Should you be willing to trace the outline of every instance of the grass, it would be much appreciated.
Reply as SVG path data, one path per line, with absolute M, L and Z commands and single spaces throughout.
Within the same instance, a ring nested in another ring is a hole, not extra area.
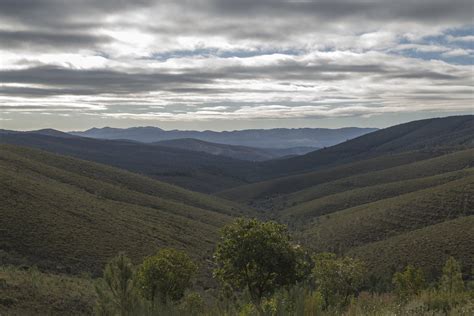
M 58 275 L 43 273 L 34 268 L 26 269 L 21 269 L 10 266 L 0 266 L 0 315 L 92 315 L 95 298 L 95 292 L 92 279 L 85 277 L 76 277 L 65 275 Z

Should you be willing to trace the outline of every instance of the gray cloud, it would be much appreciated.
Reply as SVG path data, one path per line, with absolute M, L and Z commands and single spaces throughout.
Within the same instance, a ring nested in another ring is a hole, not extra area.
M 238 120 L 362 116 L 372 114 L 453 109 L 457 111 L 469 109 L 469 93 L 473 91 L 472 69 L 457 57 L 472 58 L 473 52 L 462 45 L 473 36 L 451 31 L 472 24 L 472 2 L 464 0 L 381 1 L 349 0 L 322 1 L 248 0 L 198 0 L 194 1 L 148 0 L 129 1 L 125 0 L 0 0 L 0 112 L 64 112 L 117 119 L 150 120 L 215 120 L 219 118 Z M 446 43 L 422 41 L 427 35 L 446 36 Z M 440 55 L 423 58 L 423 53 Z
M 70 33 L 35 31 L 4 31 L 0 30 L 0 50 L 2 47 L 10 49 L 12 48 L 19 49 L 27 49 L 40 47 L 59 50 L 79 48 L 84 48 L 86 47 L 92 49 L 97 45 L 101 43 L 107 43 L 111 41 L 111 38 L 107 36 L 100 36 L 92 34 Z

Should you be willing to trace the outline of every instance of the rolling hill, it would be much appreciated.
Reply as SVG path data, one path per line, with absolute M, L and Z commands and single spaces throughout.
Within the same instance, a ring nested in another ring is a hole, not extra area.
M 198 192 L 213 192 L 217 190 L 247 183 L 256 167 L 253 162 L 243 161 L 205 153 L 168 147 L 145 144 L 130 141 L 108 140 L 102 140 L 71 136 L 72 138 L 53 136 L 35 133 L 3 132 L 0 136 L 0 143 L 31 147 L 95 162 L 102 163 L 146 175 L 160 180 L 178 185 Z
M 14 263 L 36 264 L 43 269 L 70 273 L 89 272 L 96 274 L 100 272 L 105 262 L 119 251 L 125 251 L 136 261 L 162 247 L 173 247 L 185 250 L 194 257 L 202 259 L 210 255 L 219 228 L 234 216 L 245 214 L 237 205 L 202 194 L 189 191 L 116 168 L 32 149 L 8 145 L 0 145 L 0 184 L 1 242 L 1 264 Z
M 30 149 L 3 145 L 0 152 L 1 199 L 9 202 L 0 207 L 8 222 L 1 227 L 20 227 L 14 230 L 5 230 L 7 237 L 1 248 L 7 251 L 1 256 L 11 261 L 32 260 L 52 269 L 60 270 L 70 266 L 72 271 L 95 270 L 122 245 L 137 259 L 151 250 L 143 245 L 170 246 L 188 250 L 193 256 L 209 255 L 217 228 L 239 214 L 275 219 L 287 223 L 301 242 L 315 251 L 331 251 L 359 256 L 377 264 L 370 267 L 378 276 L 403 264 L 421 262 L 428 272 L 439 268 L 447 255 L 432 255 L 431 250 L 435 247 L 434 253 L 473 254 L 468 244 L 470 230 L 449 231 L 455 227 L 466 227 L 474 214 L 474 116 L 460 116 L 413 122 L 378 131 L 338 145 L 293 158 L 261 162 L 242 161 L 193 151 L 128 141 L 99 140 L 79 137 L 69 138 L 28 133 L 1 133 L 0 142 L 30 146 L 104 163 L 198 190 L 212 192 L 219 190 L 218 198 L 188 191 L 142 176 L 111 167 Z M 385 247 L 393 250 L 399 258 L 395 263 L 377 258 L 377 253 Z M 437 243 L 408 254 L 410 239 L 426 245 L 426 238 Z M 96 239 L 101 240 L 90 249 L 84 246 Z M 51 257 L 61 256 L 60 264 L 55 266 Z M 435 235 L 437 226 L 447 241 Z M 242 211 L 242 207 L 234 203 L 246 203 L 248 212 Z M 453 240 L 458 240 L 457 248 L 450 249 Z M 59 218 L 53 224 L 50 218 Z
M 390 276 L 396 271 L 401 271 L 406 265 L 411 264 L 419 267 L 423 267 L 428 279 L 434 279 L 439 273 L 448 257 L 453 256 L 461 263 L 464 275 L 470 275 L 473 267 L 474 257 L 474 244 L 471 237 L 474 236 L 474 216 L 471 215 L 450 220 L 418 229 L 380 241 L 371 243 L 351 249 L 348 254 L 352 256 L 357 257 L 367 263 L 369 271 L 378 279 L 390 283 Z
M 182 139 L 190 138 L 208 142 L 240 146 L 245 146 L 263 148 L 315 147 L 319 148 L 333 145 L 359 136 L 377 130 L 372 128 L 357 128 L 353 127 L 336 129 L 314 128 L 301 128 L 289 129 L 285 128 L 267 129 L 254 129 L 235 131 L 225 131 L 221 132 L 209 131 L 184 131 L 176 130 L 166 131 L 156 127 L 136 127 L 124 129 L 105 127 L 103 128 L 93 128 L 89 130 L 81 132 L 71 132 L 71 134 L 86 137 L 105 139 L 126 139 L 143 142 L 154 142 L 166 140 Z
M 209 154 L 223 156 L 241 160 L 256 161 L 262 161 L 300 155 L 317 150 L 317 148 L 311 147 L 274 148 L 261 148 L 242 146 L 230 145 L 207 142 L 196 139 L 189 138 L 187 139 L 178 139 L 155 142 L 154 145 L 176 148 L 200 152 L 204 152 Z
M 434 277 L 450 254 L 461 259 L 466 273 L 471 270 L 474 257 L 471 244 L 472 234 L 471 224 L 474 211 L 474 116 L 465 116 L 414 122 L 375 132 L 333 147 L 286 160 L 264 162 L 262 169 L 271 164 L 280 165 L 282 171 L 289 162 L 312 161 L 315 167 L 309 171 L 250 184 L 216 193 L 221 197 L 259 208 L 261 217 L 274 219 L 288 224 L 298 237 L 301 242 L 315 251 L 328 251 L 360 257 L 369 264 L 369 268 L 376 278 L 385 278 L 408 263 L 420 265 L 430 278 Z M 416 245 L 417 252 L 410 250 L 410 245 Z
M 434 151 L 439 148 L 456 150 L 462 148 L 474 147 L 474 115 L 466 115 L 420 120 L 398 125 L 373 132 L 334 146 L 289 159 L 266 162 L 262 167 L 260 174 L 262 178 L 270 178 L 298 173 L 302 173 L 318 169 L 326 168 L 336 165 L 363 160 L 383 155 L 411 151 L 427 150 Z

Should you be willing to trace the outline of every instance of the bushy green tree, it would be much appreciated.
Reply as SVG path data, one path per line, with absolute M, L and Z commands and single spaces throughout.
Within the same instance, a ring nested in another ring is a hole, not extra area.
M 137 284 L 139 291 L 143 297 L 151 302 L 153 307 L 155 302 L 155 298 L 158 298 L 162 304 L 166 304 L 168 300 L 172 301 L 176 301 L 182 298 L 186 289 L 192 285 L 191 280 L 197 271 L 197 267 L 186 253 L 173 249 L 162 249 L 156 255 L 145 258 L 144 262 L 139 268 L 137 272 Z
M 422 270 L 418 268 L 413 267 L 412 265 L 408 265 L 404 271 L 395 273 L 393 277 L 392 281 L 394 285 L 396 294 L 403 300 L 405 300 L 411 297 L 420 293 L 426 286 L 425 278 Z
M 263 297 L 272 293 L 280 287 L 293 284 L 305 277 L 306 271 L 310 270 L 304 260 L 304 252 L 302 248 L 293 244 L 286 226 L 272 221 L 262 222 L 255 219 L 245 219 L 241 218 L 224 227 L 221 232 L 221 238 L 214 255 L 215 265 L 214 276 L 222 282 L 224 286 L 228 286 L 235 290 L 248 290 L 252 301 L 258 305 Z
M 451 257 L 447 259 L 447 260 L 443 268 L 443 272 L 440 283 L 441 290 L 447 293 L 452 294 L 458 293 L 464 291 L 464 283 L 462 277 L 461 266 L 458 261 Z
M 317 289 L 322 295 L 324 299 L 325 306 L 334 305 L 347 305 L 351 297 L 357 294 L 363 284 L 365 276 L 365 268 L 362 261 L 348 257 L 338 258 L 334 253 L 321 253 L 313 256 L 314 266 L 312 275 Z
M 133 309 L 136 302 L 136 297 L 134 289 L 133 280 L 134 273 L 131 261 L 124 253 L 120 253 L 117 257 L 113 258 L 106 266 L 103 273 L 103 278 L 99 280 L 96 286 L 96 290 L 98 297 L 96 308 L 97 314 L 106 315 L 131 315 Z

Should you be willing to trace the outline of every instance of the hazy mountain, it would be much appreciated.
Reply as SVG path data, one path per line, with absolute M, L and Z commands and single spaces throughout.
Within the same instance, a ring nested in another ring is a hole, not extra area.
M 83 132 L 71 132 L 71 134 L 81 136 L 104 139 L 126 139 L 144 142 L 158 142 L 156 141 L 190 138 L 216 143 L 233 145 L 266 148 L 317 147 L 318 148 L 331 146 L 336 144 L 377 130 L 373 128 L 358 128 L 352 127 L 336 129 L 310 128 L 286 129 L 287 128 L 267 129 L 254 129 L 235 131 L 225 131 L 221 132 L 209 131 L 186 131 L 174 130 L 166 131 L 156 127 L 136 127 L 124 129 L 106 127 L 104 128 L 93 128 Z
M 242 160 L 257 161 L 262 161 L 287 157 L 305 154 L 312 151 L 317 150 L 317 148 L 311 147 L 274 148 L 261 148 L 213 143 L 190 138 L 180 139 L 168 140 L 152 143 L 156 145 L 183 149 L 207 153 L 210 154 L 224 156 Z

